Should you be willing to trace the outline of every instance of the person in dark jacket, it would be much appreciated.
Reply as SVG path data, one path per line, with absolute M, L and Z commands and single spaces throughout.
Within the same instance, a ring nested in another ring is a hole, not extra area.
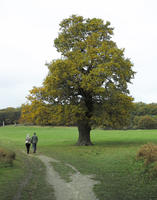
M 28 133 L 25 140 L 26 150 L 27 148 L 27 154 L 29 154 L 31 143 L 31 138 Z
M 32 137 L 31 141 L 33 148 L 33 153 L 36 153 L 37 146 L 38 140 L 38 136 L 37 138 L 36 133 L 34 133 L 34 135 Z

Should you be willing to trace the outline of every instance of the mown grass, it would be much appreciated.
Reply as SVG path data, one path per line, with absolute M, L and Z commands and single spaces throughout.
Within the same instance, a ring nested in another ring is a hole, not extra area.
M 70 182 L 72 181 L 71 176 L 72 175 L 77 172 L 75 171 L 69 166 L 65 163 L 63 162 L 52 162 L 52 163 L 54 170 L 58 172 L 61 178 L 65 180 L 66 182 Z
M 136 130 L 122 131 L 118 130 L 114 131 L 94 130 L 91 133 L 91 138 L 95 146 L 87 146 L 83 147 L 75 146 L 78 137 L 76 127 L 58 127 L 15 127 L 12 126 L 8 127 L 0 127 L 0 146 L 6 146 L 4 147 L 15 149 L 20 152 L 25 149 L 24 140 L 27 133 L 32 134 L 36 132 L 39 138 L 38 149 L 37 148 L 38 153 L 44 154 L 50 156 L 59 160 L 63 163 L 68 163 L 76 167 L 81 173 L 88 174 L 96 174 L 95 178 L 101 182 L 93 188 L 99 200 L 142 200 L 157 199 L 157 179 L 148 179 L 145 176 L 142 163 L 136 161 L 136 156 L 137 152 L 143 144 L 149 143 L 151 142 L 157 144 L 157 130 Z M 63 167 L 57 168 L 61 171 L 63 171 Z M 17 170 L 19 170 L 20 162 L 17 166 Z M 21 176 L 18 171 L 17 178 Z M 4 190 L 7 190 L 7 185 L 6 183 Z M 4 170 L 1 174 L 5 174 Z M 16 174 L 13 179 L 16 178 Z M 65 169 L 65 174 L 67 173 Z M 0 183 L 2 182 L 0 178 Z

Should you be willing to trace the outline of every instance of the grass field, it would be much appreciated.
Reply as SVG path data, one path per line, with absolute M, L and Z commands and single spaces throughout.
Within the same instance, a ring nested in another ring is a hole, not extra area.
M 94 186 L 94 190 L 98 199 L 101 200 L 146 200 L 157 199 L 157 178 L 149 179 L 147 177 L 143 172 L 144 171 L 142 163 L 136 161 L 136 156 L 137 152 L 142 145 L 150 142 L 157 143 L 157 130 L 132 130 L 126 131 L 114 130 L 110 131 L 98 130 L 93 130 L 91 133 L 91 139 L 95 146 L 87 146 L 83 147 L 75 146 L 78 135 L 77 128 L 73 127 L 35 127 L 9 126 L 7 127 L 0 127 L 0 146 L 12 150 L 16 151 L 16 159 L 13 167 L 5 168 L 0 168 L 0 192 L 1 200 L 10 200 L 19 186 L 20 182 L 27 175 L 29 170 L 30 176 L 30 183 L 27 189 L 24 193 L 21 199 L 30 199 L 43 200 L 55 199 L 53 196 L 53 192 L 49 186 L 45 182 L 44 166 L 36 159 L 34 162 L 25 154 L 21 152 L 25 150 L 24 141 L 27 133 L 32 135 L 35 131 L 39 138 L 38 149 L 38 153 L 50 156 L 62 162 L 62 165 L 55 167 L 63 177 L 67 178 L 69 170 L 64 168 L 64 163 L 68 163 L 72 165 L 84 174 L 96 174 L 96 180 L 100 180 L 100 184 Z

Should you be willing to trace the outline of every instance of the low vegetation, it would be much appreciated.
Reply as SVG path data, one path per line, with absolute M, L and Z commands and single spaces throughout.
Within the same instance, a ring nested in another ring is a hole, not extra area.
M 146 144 L 142 146 L 139 150 L 137 154 L 137 160 L 142 162 L 141 170 L 144 175 L 145 173 L 145 178 L 149 179 L 148 180 L 152 179 L 157 178 L 157 145 L 152 143 L 148 143 L 150 144 Z
M 13 165 L 13 161 L 15 160 L 15 156 L 16 156 L 15 152 L 6 150 L 7 149 L 1 148 L 0 149 L 0 167 L 8 167 Z
M 149 166 L 148 165 L 157 161 L 157 145 L 150 143 L 148 144 L 146 144 L 142 146 L 138 152 L 137 157 L 137 159 L 142 159 L 144 162 L 145 166 Z
M 57 162 L 53 162 L 52 164 L 54 169 L 59 173 L 61 178 L 68 182 L 69 182 L 73 181 L 71 179 L 71 175 L 75 173 L 75 171 L 69 166 L 65 164 L 67 163 L 59 162 L 55 163 Z

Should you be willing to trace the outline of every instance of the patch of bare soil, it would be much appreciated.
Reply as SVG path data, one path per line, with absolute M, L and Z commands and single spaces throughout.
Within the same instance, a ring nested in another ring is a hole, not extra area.
M 96 184 L 98 184 L 98 182 L 93 180 L 93 176 L 91 175 L 83 175 L 75 168 L 71 165 L 67 164 L 70 168 L 71 167 L 75 172 L 77 172 L 70 176 L 72 181 L 67 183 L 65 180 L 61 179 L 61 178 L 57 172 L 54 169 L 52 165 L 52 162 L 60 162 L 52 158 L 42 155 L 38 155 L 37 157 L 45 164 L 47 172 L 47 176 L 46 178 L 49 184 L 53 186 L 53 188 L 55 191 L 56 200 L 98 200 L 95 195 L 93 191 L 93 186 Z

